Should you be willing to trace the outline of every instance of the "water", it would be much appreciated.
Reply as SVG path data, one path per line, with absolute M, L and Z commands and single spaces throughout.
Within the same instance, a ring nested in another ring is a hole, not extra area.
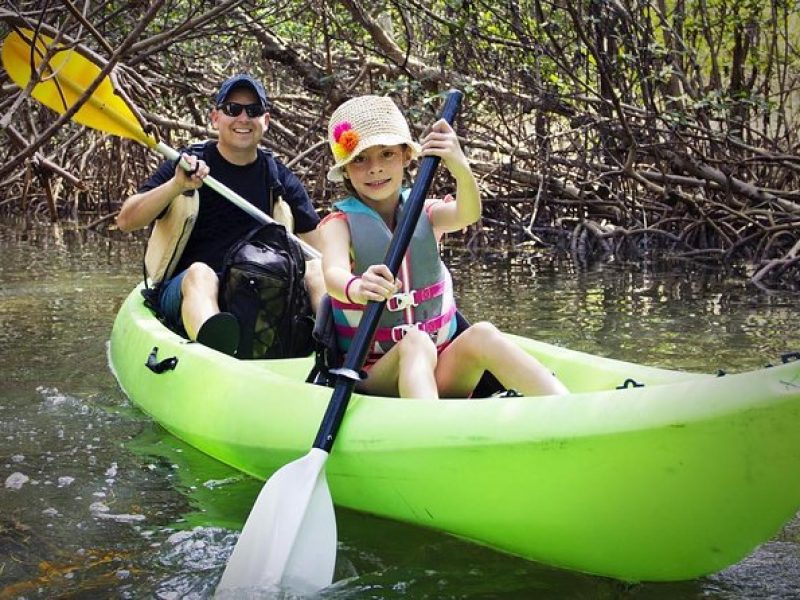
M 0 598 L 207 598 L 212 593 L 244 519 L 262 485 L 214 461 L 164 432 L 128 402 L 107 370 L 106 345 L 115 312 L 140 275 L 141 241 L 116 241 L 68 229 L 30 229 L 8 223 L 0 227 L 0 489 Z M 696 371 L 745 370 L 778 360 L 781 352 L 800 349 L 795 296 L 766 295 L 735 278 L 682 265 L 660 274 L 629 266 L 615 266 L 579 273 L 546 257 L 509 261 L 484 257 L 479 261 L 454 252 L 457 291 L 469 319 L 489 318 L 502 328 L 601 355 Z M 563 571 L 516 559 L 438 533 L 338 509 L 339 545 L 336 584 L 322 595 L 326 598 L 670 598 L 795 598 L 800 596 L 800 520 L 796 520 L 745 560 L 715 576 L 691 582 L 634 585 Z

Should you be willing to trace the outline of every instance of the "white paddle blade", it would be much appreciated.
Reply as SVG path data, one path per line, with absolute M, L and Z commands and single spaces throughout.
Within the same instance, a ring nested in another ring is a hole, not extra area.
M 313 447 L 306 456 L 286 465 L 273 474 L 262 489 L 249 515 L 216 590 L 216 597 L 235 597 L 246 592 L 280 588 L 303 594 L 313 593 L 331 584 L 336 558 L 336 525 L 332 499 L 326 482 L 324 466 L 328 453 Z

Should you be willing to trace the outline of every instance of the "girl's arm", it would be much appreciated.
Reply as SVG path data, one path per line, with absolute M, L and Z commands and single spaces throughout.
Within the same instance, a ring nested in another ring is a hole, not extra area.
M 387 299 L 397 292 L 400 286 L 399 280 L 395 280 L 387 266 L 382 264 L 370 266 L 360 277 L 351 272 L 349 229 L 344 216 L 338 217 L 332 215 L 322 221 L 319 227 L 322 244 L 322 265 L 326 288 L 329 295 L 342 302 L 365 304 L 369 301 L 379 301 Z
M 476 222 L 480 217 L 482 207 L 478 185 L 452 127 L 444 120 L 439 120 L 434 124 L 430 133 L 424 138 L 422 156 L 440 156 L 456 182 L 456 202 L 439 202 L 432 206 L 429 213 L 432 225 L 441 233 L 456 231 Z

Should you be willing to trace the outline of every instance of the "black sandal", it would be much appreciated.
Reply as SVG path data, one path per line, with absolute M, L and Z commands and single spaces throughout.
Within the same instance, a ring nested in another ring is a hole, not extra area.
M 235 355 L 238 348 L 240 336 L 240 330 L 238 321 L 233 314 L 226 312 L 221 312 L 214 315 L 204 322 L 199 331 L 197 337 L 197 342 L 223 353 L 231 356 Z

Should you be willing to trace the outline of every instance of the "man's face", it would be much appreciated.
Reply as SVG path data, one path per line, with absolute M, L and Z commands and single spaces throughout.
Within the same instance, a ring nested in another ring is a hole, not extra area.
M 219 144 L 224 151 L 235 152 L 254 152 L 267 128 L 269 121 L 269 113 L 255 117 L 249 117 L 246 110 L 242 110 L 237 116 L 230 116 L 219 108 L 214 108 L 211 113 L 212 125 L 219 131 Z M 242 105 L 259 104 L 258 98 L 254 92 L 247 88 L 236 88 L 230 92 L 226 98 L 225 103 L 236 103 Z

